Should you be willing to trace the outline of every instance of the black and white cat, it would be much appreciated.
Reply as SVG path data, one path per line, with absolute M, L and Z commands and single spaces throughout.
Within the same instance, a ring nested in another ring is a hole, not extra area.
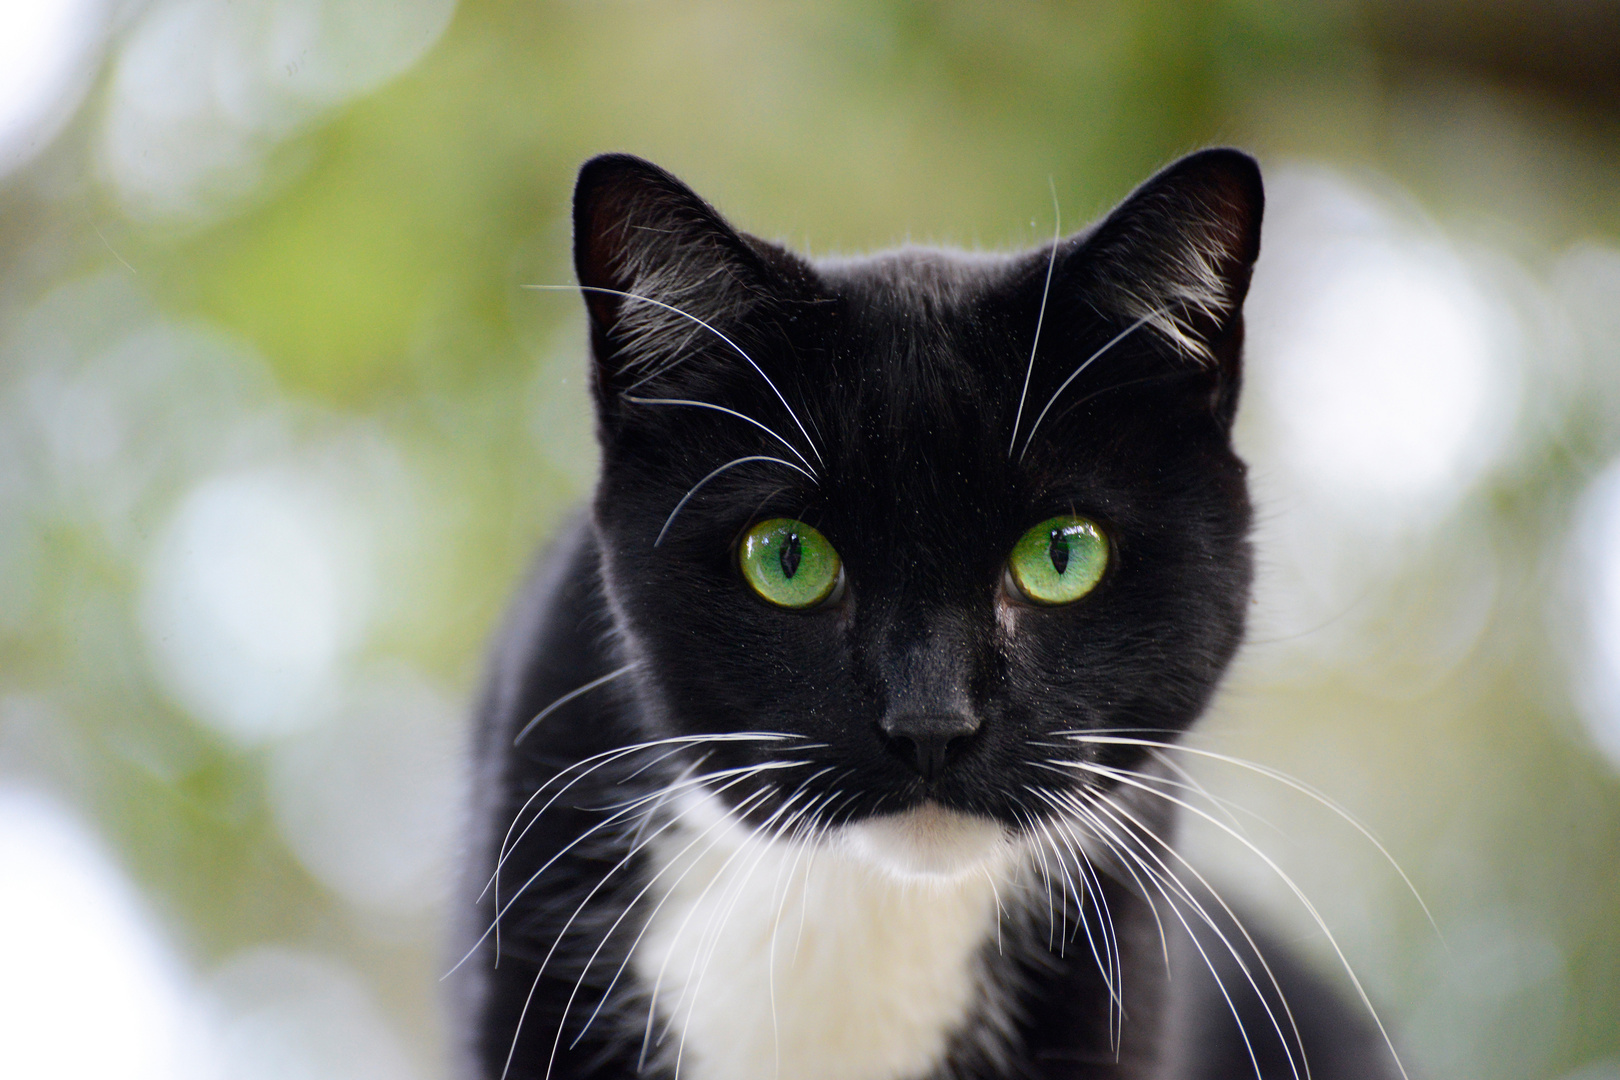
M 519 602 L 499 647 L 478 731 L 478 791 L 470 873 L 478 923 L 460 974 L 466 1075 L 486 1078 L 676 1077 L 698 1080 L 922 1080 L 926 1078 L 1367 1078 L 1398 1068 L 1373 1023 L 1239 923 L 1170 845 L 1187 782 L 1163 752 L 1203 711 L 1241 639 L 1251 577 L 1245 471 L 1229 439 L 1240 384 L 1243 302 L 1259 247 L 1263 192 L 1255 162 L 1235 150 L 1208 150 L 1170 165 L 1092 229 L 1039 250 L 1002 257 L 908 248 L 859 259 L 812 262 L 738 231 L 666 171 L 627 155 L 596 157 L 581 170 L 574 207 L 576 265 L 589 316 L 602 473 L 590 514 L 567 531 Z

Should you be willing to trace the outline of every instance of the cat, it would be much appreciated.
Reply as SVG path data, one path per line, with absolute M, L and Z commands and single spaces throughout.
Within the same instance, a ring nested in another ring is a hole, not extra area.
M 1369 1005 L 1348 1000 L 1236 916 L 1174 851 L 1171 835 L 1191 782 L 1166 752 L 1206 707 L 1242 638 L 1252 576 L 1245 469 L 1230 441 L 1241 381 L 1242 307 L 1259 247 L 1264 195 L 1257 163 L 1236 149 L 1206 149 L 1167 166 L 1091 228 L 1036 250 L 1001 256 L 915 248 L 816 262 L 739 231 L 667 171 L 627 154 L 596 157 L 580 170 L 573 210 L 576 273 L 588 316 L 601 475 L 590 510 L 566 530 L 517 602 L 498 646 L 476 730 L 476 786 L 457 1022 L 469 1078 L 790 1080 L 1381 1078 L 1400 1069 Z

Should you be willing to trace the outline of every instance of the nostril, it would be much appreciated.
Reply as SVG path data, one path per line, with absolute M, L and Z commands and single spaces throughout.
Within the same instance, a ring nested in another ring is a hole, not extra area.
M 950 762 L 966 745 L 978 728 L 977 722 L 961 716 L 911 716 L 885 722 L 880 725 L 886 749 L 915 771 L 926 782 L 933 782 L 942 775 Z
M 886 751 L 909 767 L 915 768 L 918 757 L 918 751 L 915 741 L 909 737 L 902 735 L 892 735 L 880 732 L 880 736 Z

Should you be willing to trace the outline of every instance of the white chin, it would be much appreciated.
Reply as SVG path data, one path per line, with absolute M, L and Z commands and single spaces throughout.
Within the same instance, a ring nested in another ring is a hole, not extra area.
M 1002 826 L 988 819 L 965 814 L 931 803 L 926 803 L 906 812 L 874 818 L 847 827 L 842 831 L 851 854 L 901 878 L 949 879 L 979 873 L 1002 862 L 1009 853 L 1009 842 Z

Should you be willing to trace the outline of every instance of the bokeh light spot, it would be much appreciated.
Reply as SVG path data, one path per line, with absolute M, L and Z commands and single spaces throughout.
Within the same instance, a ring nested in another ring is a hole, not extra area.
M 308 726 L 318 720 L 329 698 L 340 661 L 356 642 L 365 620 L 365 564 L 355 524 L 328 495 L 288 470 L 266 469 L 222 476 L 202 482 L 181 502 L 150 569 L 144 607 L 146 639 L 172 692 L 200 719 L 241 743 L 251 743 Z
M 366 987 L 352 970 L 330 958 L 278 947 L 259 947 L 236 955 L 213 977 L 207 990 L 216 1015 L 210 1028 L 217 1076 L 234 1080 L 412 1080 L 417 1074 Z
M 190 1003 L 179 971 L 138 906 L 129 884 L 90 835 L 51 800 L 24 789 L 0 787 L 0 1052 L 7 1076 L 25 1080 L 90 1080 L 115 1076 L 123 1080 L 173 1080 L 190 1074 Z
M 270 769 L 270 792 L 277 823 L 292 850 L 316 877 L 355 906 L 400 916 L 431 911 L 443 897 L 456 825 L 462 818 L 456 795 L 460 704 L 408 670 L 397 667 L 370 674 L 346 695 L 331 722 L 277 747 Z
M 13 170 L 38 152 L 72 112 L 87 81 L 92 49 L 100 36 L 104 0 L 13 0 L 0 6 L 0 177 Z
M 1608 467 L 1587 489 L 1577 515 L 1577 553 L 1571 585 L 1585 605 L 1585 661 L 1578 693 L 1582 714 L 1591 736 L 1616 769 L 1620 769 L 1620 460 Z
M 1379 502 L 1428 498 L 1464 482 L 1496 375 L 1487 336 L 1490 318 L 1476 289 L 1438 254 L 1387 243 L 1344 243 L 1323 254 L 1324 275 L 1300 289 L 1286 344 L 1266 389 L 1287 436 L 1289 464 L 1352 499 L 1363 497 Z

